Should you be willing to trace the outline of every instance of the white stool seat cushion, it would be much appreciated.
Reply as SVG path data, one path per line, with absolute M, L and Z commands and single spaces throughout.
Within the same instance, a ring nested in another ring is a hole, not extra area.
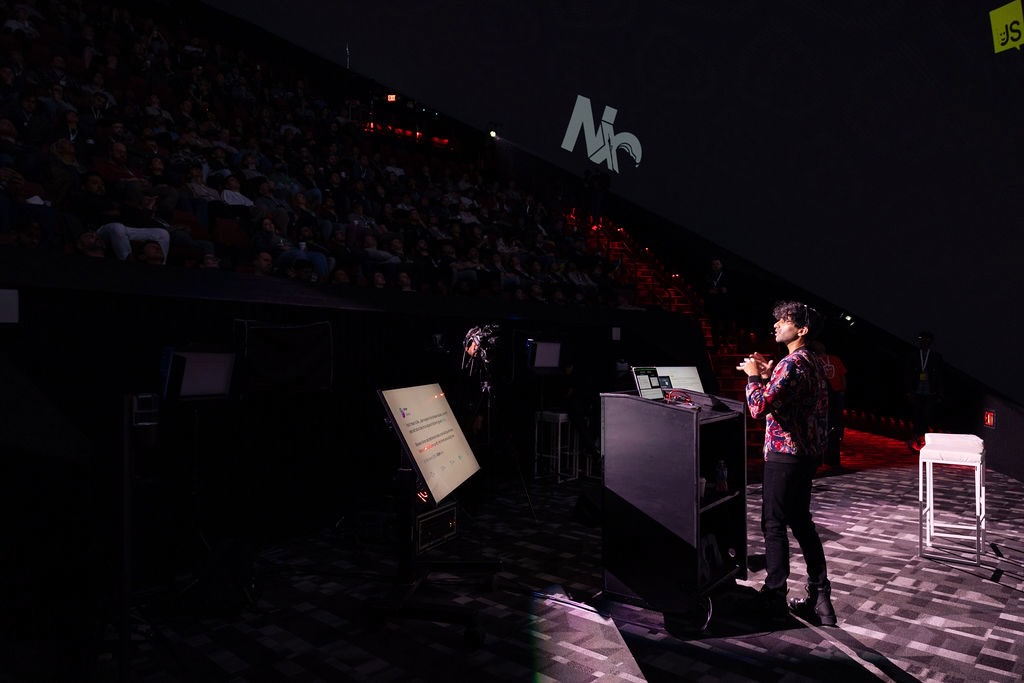
M 933 447 L 945 451 L 958 451 L 979 454 L 984 452 L 984 441 L 978 436 L 970 434 L 925 433 L 925 447 Z
M 920 457 L 922 461 L 927 462 L 929 461 L 939 463 L 974 465 L 979 465 L 983 463 L 984 453 L 973 453 L 961 451 L 930 448 L 926 446 L 920 452 Z
M 976 435 L 966 434 L 925 433 L 925 445 L 920 452 L 921 460 L 942 463 L 974 465 L 981 465 L 984 461 L 984 441 Z

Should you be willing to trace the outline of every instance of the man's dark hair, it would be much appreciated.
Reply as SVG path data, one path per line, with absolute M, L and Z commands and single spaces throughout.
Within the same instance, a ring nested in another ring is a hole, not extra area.
M 821 330 L 822 322 L 822 317 L 818 311 L 805 303 L 793 301 L 781 301 L 776 303 L 773 309 L 774 319 L 790 321 L 798 327 L 807 327 L 808 331 L 806 338 L 808 342 L 815 338 Z

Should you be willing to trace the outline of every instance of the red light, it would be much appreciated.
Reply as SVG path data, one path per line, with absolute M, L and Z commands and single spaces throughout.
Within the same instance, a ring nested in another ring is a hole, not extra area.
M 990 428 L 994 428 L 995 424 L 995 412 L 991 410 L 985 410 L 983 417 L 983 425 Z

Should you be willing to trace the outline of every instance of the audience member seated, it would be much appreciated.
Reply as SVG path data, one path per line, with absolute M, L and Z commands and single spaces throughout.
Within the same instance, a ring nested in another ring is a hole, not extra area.
M 311 251 L 304 251 L 279 232 L 273 220 L 268 216 L 262 219 L 260 223 L 260 229 L 255 232 L 251 239 L 252 248 L 258 252 L 263 251 L 270 253 L 273 257 L 274 267 L 279 271 L 286 272 L 296 260 L 303 259 L 311 264 L 315 273 L 321 278 L 325 278 L 329 272 L 327 260 L 324 254 Z
M 213 253 L 208 253 L 203 255 L 198 264 L 198 268 L 203 269 L 207 269 L 218 270 L 222 268 L 221 260 Z
M 131 241 L 156 241 L 163 251 L 163 259 L 168 254 L 170 246 L 170 235 L 166 228 L 153 226 L 149 227 L 137 227 L 124 224 L 121 208 L 106 192 L 105 183 L 99 174 L 91 172 L 86 175 L 82 190 L 72 198 L 72 203 L 76 208 L 76 213 L 86 231 L 94 231 L 107 245 L 119 260 L 126 260 L 133 255 Z M 139 195 L 139 207 L 145 198 Z M 155 203 L 155 195 L 151 195 L 149 200 Z
M 149 265 L 165 265 L 167 252 L 159 242 L 154 240 L 150 240 L 143 243 L 136 256 L 136 260 L 141 263 Z
M 159 215 L 165 218 L 170 218 L 174 210 L 180 206 L 180 181 L 171 173 L 167 172 L 165 160 L 159 156 L 153 156 L 149 162 L 145 179 L 148 183 L 148 189 L 153 191 L 158 198 L 156 210 Z
M 257 222 L 263 214 L 262 210 L 256 206 L 255 202 L 243 193 L 240 180 L 237 176 L 230 174 L 225 180 L 220 196 L 224 206 L 215 208 L 215 214 L 221 213 L 221 208 L 227 216 L 238 221 L 247 233 L 252 233 Z
M 90 170 L 98 175 L 103 179 L 105 186 L 116 198 L 121 199 L 128 197 L 139 197 L 146 183 L 144 178 L 139 169 L 134 169 L 129 166 L 127 145 L 120 141 L 113 141 L 110 145 L 106 156 L 98 158 L 94 161 Z
M 24 176 L 14 168 L 4 165 L 0 160 L 0 235 L 5 236 L 8 243 L 23 246 L 42 246 L 51 251 L 61 250 L 63 245 L 63 236 L 59 233 L 57 225 L 57 214 L 45 198 L 45 190 L 43 186 L 26 180 Z
M 361 251 L 361 265 L 363 273 L 368 275 L 376 271 L 386 271 L 389 275 L 397 270 L 397 266 L 401 263 L 399 258 L 390 252 L 379 248 L 376 236 L 372 234 L 365 234 Z
M 50 145 L 50 152 L 47 156 L 47 172 L 43 182 L 48 198 L 53 206 L 62 211 L 70 210 L 70 200 L 73 193 L 79 190 L 81 186 L 81 179 L 87 169 L 78 161 L 73 143 L 65 138 L 59 138 Z
M 95 231 L 88 230 L 81 233 L 77 238 L 75 242 L 75 253 L 83 256 L 97 258 L 106 258 L 107 254 L 106 244 L 101 237 L 99 237 Z
M 416 292 L 413 282 L 412 277 L 408 271 L 404 270 L 400 270 L 396 276 L 395 286 L 399 291 L 406 292 Z
M 168 231 L 162 228 L 139 228 L 127 226 L 121 223 L 113 222 L 101 226 L 96 232 L 109 246 L 119 260 L 125 261 L 133 255 L 132 242 L 145 241 L 146 244 L 155 244 L 160 250 L 159 256 L 161 264 L 165 262 L 166 256 L 169 251 L 170 239 Z M 152 248 L 145 252 L 146 262 L 151 262 L 155 252 Z
M 251 261 L 252 271 L 253 275 L 268 276 L 273 274 L 274 268 L 273 256 L 269 251 L 261 250 L 256 252 Z
M 22 4 L 16 5 L 12 13 L 3 25 L 4 32 L 19 35 L 26 38 L 35 39 L 40 37 L 40 33 L 31 19 L 29 13 L 29 6 Z
M 313 284 L 319 282 L 322 276 L 318 274 L 312 261 L 304 257 L 300 257 L 288 263 L 285 269 L 286 278 L 309 284 Z
M 267 179 L 262 179 L 257 186 L 257 195 L 253 201 L 256 208 L 260 210 L 261 215 L 269 215 L 277 228 L 282 234 L 286 234 L 293 220 L 293 208 L 289 203 L 276 195 L 273 184 Z

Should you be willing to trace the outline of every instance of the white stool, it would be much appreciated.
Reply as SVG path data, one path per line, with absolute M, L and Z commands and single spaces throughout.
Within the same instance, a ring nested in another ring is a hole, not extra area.
M 536 411 L 535 416 L 535 447 L 534 474 L 535 478 L 549 474 L 555 474 L 558 482 L 569 480 L 574 480 L 578 477 L 579 457 L 578 439 L 566 413 L 547 411 Z
M 952 434 L 926 433 L 925 446 L 920 450 L 919 469 L 919 556 L 928 558 L 950 560 L 948 556 L 929 553 L 935 546 L 932 540 L 937 538 L 974 540 L 974 564 L 981 565 L 982 546 L 985 542 L 986 511 L 985 506 L 985 473 L 984 442 L 978 436 L 967 434 Z M 974 519 L 972 524 L 935 521 L 933 465 L 950 465 L 974 468 Z M 937 531 L 939 528 L 974 532 L 970 534 Z M 949 545 L 945 550 L 960 550 Z

